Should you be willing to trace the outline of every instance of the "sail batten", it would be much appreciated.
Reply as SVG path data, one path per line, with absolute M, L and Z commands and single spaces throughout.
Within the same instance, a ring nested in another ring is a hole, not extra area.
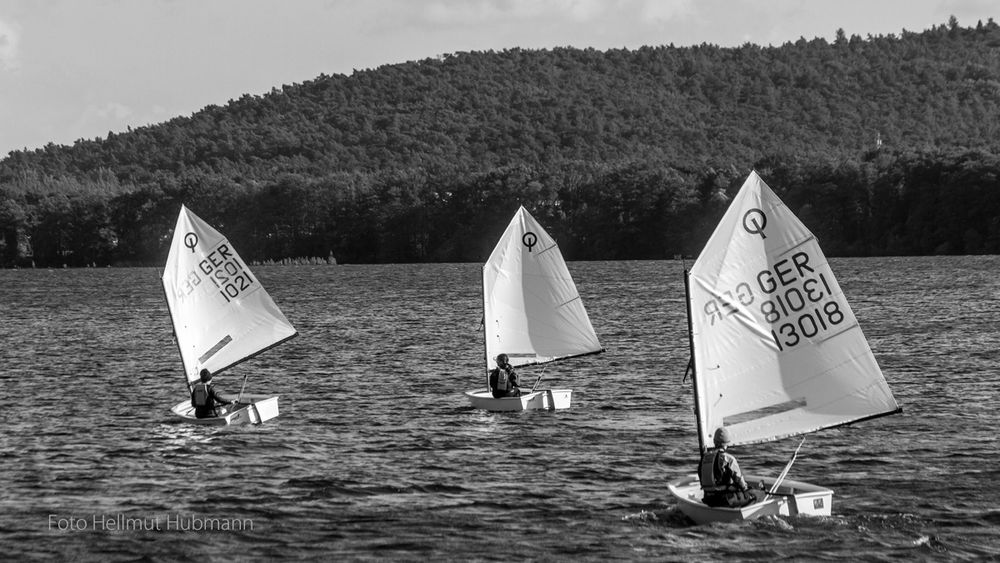
M 507 354 L 512 365 L 519 366 L 549 363 L 603 351 L 568 269 L 556 243 L 522 206 L 512 219 L 483 268 L 484 321 L 487 371 L 495 367 L 495 357 L 501 353 Z
M 899 408 L 846 299 L 814 235 L 791 212 L 753 171 L 738 193 L 689 272 L 687 285 L 692 354 L 696 370 L 694 380 L 700 444 L 710 443 L 713 430 L 725 424 L 736 444 L 760 443 L 837 426 L 897 412 Z
M 176 225 L 162 280 L 164 290 L 187 381 L 191 383 L 198 380 L 201 369 L 219 373 L 295 336 L 297 332 L 277 306 L 243 260 L 225 237 L 182 205 Z

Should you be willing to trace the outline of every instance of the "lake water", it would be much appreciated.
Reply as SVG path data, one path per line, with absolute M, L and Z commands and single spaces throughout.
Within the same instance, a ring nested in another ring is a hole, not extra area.
M 281 416 L 259 427 L 210 429 L 180 423 L 168 409 L 186 396 L 181 367 L 156 269 L 0 270 L 0 381 L 2 398 L 0 543 L 4 559 L 213 560 L 641 560 L 970 560 L 1000 557 L 1000 476 L 996 418 L 1000 377 L 1000 257 L 832 259 L 833 267 L 904 413 L 808 436 L 789 477 L 835 489 L 832 518 L 770 518 L 741 524 L 694 526 L 676 509 L 665 482 L 693 471 L 698 459 L 689 383 L 681 383 L 689 356 L 680 261 L 569 263 L 606 353 L 548 366 L 543 383 L 575 389 L 571 410 L 492 414 L 471 409 L 461 392 L 483 386 L 479 264 L 256 267 L 259 277 L 301 336 L 215 378 L 226 391 L 235 393 L 248 373 L 248 392 L 280 394 Z M 798 441 L 735 449 L 745 470 L 777 475 Z M 522 378 L 533 383 L 537 370 L 522 369 Z

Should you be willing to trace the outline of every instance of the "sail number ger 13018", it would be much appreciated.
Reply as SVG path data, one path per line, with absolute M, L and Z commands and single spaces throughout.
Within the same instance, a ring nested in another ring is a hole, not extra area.
M 712 326 L 743 309 L 754 314 L 770 325 L 772 338 L 780 351 L 794 347 L 805 340 L 839 328 L 845 319 L 845 309 L 834 295 L 826 275 L 810 266 L 808 252 L 798 252 L 790 257 L 776 262 L 772 266 L 757 273 L 753 280 L 738 283 L 733 290 L 719 291 L 716 296 L 705 303 L 703 311 Z

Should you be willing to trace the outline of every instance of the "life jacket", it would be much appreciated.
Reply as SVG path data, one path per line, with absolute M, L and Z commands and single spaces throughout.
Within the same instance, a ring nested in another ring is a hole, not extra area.
M 723 466 L 726 454 L 722 451 L 713 449 L 705 453 L 702 458 L 699 467 L 699 473 L 701 488 L 707 493 L 711 493 L 725 491 L 730 489 L 729 479 L 723 475 Z
M 194 385 L 192 389 L 192 405 L 197 408 L 209 407 L 213 406 L 210 398 L 211 396 L 208 384 L 199 382 Z
M 507 370 L 497 367 L 497 375 L 496 390 L 501 391 L 507 391 L 511 389 L 512 385 L 509 377 L 509 373 Z

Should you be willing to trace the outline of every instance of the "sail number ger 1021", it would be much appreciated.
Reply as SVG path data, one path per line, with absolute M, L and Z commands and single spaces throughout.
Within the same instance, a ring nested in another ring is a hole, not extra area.
M 810 266 L 808 252 L 798 252 L 790 257 L 776 262 L 772 266 L 757 273 L 752 282 L 739 282 L 733 290 L 719 291 L 716 297 L 705 302 L 703 311 L 712 326 L 743 309 L 754 313 L 771 326 L 771 335 L 779 351 L 794 347 L 805 340 L 834 329 L 845 320 L 844 308 L 835 297 L 826 276 Z
M 182 299 L 193 292 L 197 286 L 202 283 L 203 277 L 211 282 L 223 297 L 227 303 L 249 290 L 254 285 L 254 280 L 247 269 L 243 267 L 239 259 L 227 244 L 223 243 L 214 250 L 206 255 L 198 264 L 179 284 L 177 290 L 177 298 Z

